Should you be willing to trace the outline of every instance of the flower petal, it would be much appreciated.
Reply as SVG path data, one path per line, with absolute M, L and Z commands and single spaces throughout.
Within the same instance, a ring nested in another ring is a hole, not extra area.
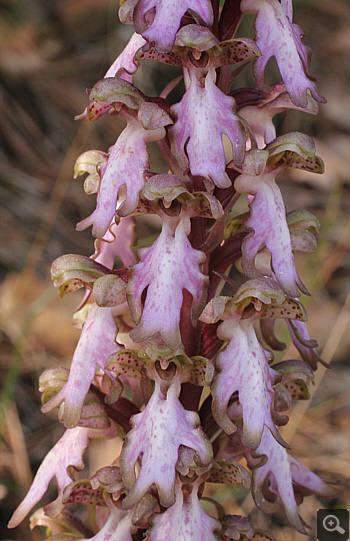
M 140 249 L 141 261 L 131 269 L 127 289 L 127 296 L 132 315 L 137 325 L 130 333 L 130 337 L 136 342 L 140 342 L 158 333 L 169 347 L 175 350 L 181 345 L 180 326 L 180 312 L 183 301 L 183 289 L 189 291 L 193 297 L 192 312 L 192 317 L 195 322 L 203 306 L 205 291 L 208 279 L 200 270 L 200 265 L 206 260 L 203 252 L 193 249 L 186 236 L 184 222 L 180 221 L 174 235 L 170 226 L 164 221 L 162 232 L 152 247 Z M 141 298 L 144 291 L 148 287 L 143 311 Z
M 178 486 L 176 492 L 176 500 L 175 504 L 163 513 L 155 515 L 153 526 L 147 537 L 148 541 L 163 541 L 168 538 L 171 531 L 171 541 L 187 541 L 191 538 L 191 541 L 217 541 L 218 538 L 216 534 L 221 530 L 221 525 L 217 520 L 207 515 L 200 504 L 197 493 L 198 487 L 193 484 L 191 494 L 187 495 L 185 500 L 181 486 Z
M 254 74 L 259 87 L 266 92 L 271 89 L 265 82 L 264 73 L 267 62 L 273 56 L 275 57 L 284 83 L 293 103 L 298 106 L 307 107 L 307 89 L 317 101 L 325 102 L 324 98 L 316 91 L 308 75 L 306 61 L 310 55 L 309 49 L 302 45 L 301 38 L 302 32 L 299 26 L 293 24 L 284 10 L 284 6 L 277 0 L 242 0 L 241 9 L 243 13 L 257 13 L 255 24 L 256 36 L 256 42 L 263 55 L 255 61 Z M 290 16 L 292 10 L 288 9 Z
M 318 108 L 317 104 L 311 96 L 307 95 L 307 105 L 304 109 L 297 106 L 291 101 L 284 84 L 279 83 L 274 85 L 273 90 L 268 94 L 262 93 L 261 98 L 253 105 L 247 105 L 243 107 L 238 107 L 239 115 L 243 117 L 248 123 L 254 134 L 257 140 L 258 148 L 263 149 L 266 145 L 276 138 L 276 129 L 272 120 L 275 115 L 283 112 L 289 109 L 295 109 L 314 114 L 318 113 Z
M 104 78 L 113 77 L 120 77 L 131 82 L 131 78 L 130 75 L 134 74 L 137 70 L 138 66 L 134 59 L 137 52 L 146 42 L 143 37 L 136 33 L 134 33 L 131 37 L 125 48 L 110 67 L 106 73 Z
M 126 217 L 121 219 L 118 225 L 116 224 L 114 218 L 105 234 L 101 239 L 96 239 L 94 243 L 95 251 L 94 255 L 91 258 L 108 268 L 113 270 L 115 257 L 118 257 L 126 267 L 136 264 L 137 260 L 135 253 L 131 248 L 136 243 L 136 239 L 134 231 L 135 225 L 135 220 L 131 217 Z
M 230 419 L 227 410 L 231 396 L 238 390 L 239 399 L 243 412 L 243 428 L 242 443 L 248 447 L 254 449 L 258 446 L 265 426 L 267 426 L 281 443 L 283 442 L 272 420 L 271 411 L 273 403 L 273 386 L 278 374 L 268 365 L 267 356 L 257 339 L 252 322 L 248 320 L 239 321 L 239 314 L 236 317 L 223 322 L 218 329 L 219 338 L 230 341 L 225 349 L 220 352 L 216 360 L 216 368 L 217 372 L 211 387 L 213 402 L 212 407 L 213 415 L 217 423 L 229 434 L 237 429 Z
M 63 418 L 66 427 L 72 428 L 78 424 L 85 397 L 95 376 L 97 365 L 104 368 L 108 357 L 122 348 L 115 341 L 117 329 L 111 308 L 102 308 L 93 303 L 89 311 L 76 349 L 73 358 L 70 370 L 68 381 L 57 395 L 44 405 L 42 409 L 44 413 L 51 410 L 56 407 L 64 401 L 64 411 Z
M 174 126 L 168 131 L 172 145 L 172 150 L 180 165 L 184 170 L 188 167 L 186 153 L 187 155 L 192 175 L 200 175 L 212 180 L 219 188 L 226 188 L 232 185 L 225 171 L 226 161 L 222 138 L 223 133 L 229 138 L 232 146 L 235 165 L 240 168 L 244 159 L 245 143 L 245 134 L 242 123 L 234 112 L 235 102 L 233 98 L 222 93 L 220 89 L 215 85 L 216 74 L 214 68 L 210 69 L 206 76 L 204 85 L 197 79 L 195 68 L 187 70 L 187 90 L 180 103 L 173 106 L 171 110 L 177 119 Z
M 149 156 L 145 141 L 158 140 L 164 137 L 165 133 L 164 126 L 153 130 L 145 130 L 135 119 L 130 119 L 127 126 L 121 134 L 110 152 L 105 170 L 102 176 L 97 199 L 96 209 L 89 217 L 77 224 L 77 230 L 80 231 L 92 225 L 92 232 L 94 236 L 100 238 L 104 236 L 116 211 L 118 193 L 121 186 L 126 186 L 126 199 L 121 205 L 117 212 L 119 216 L 126 216 L 132 213 L 138 204 L 139 194 L 144 187 L 145 179 L 145 172 L 149 167 Z
M 325 481 L 313 473 L 287 453 L 286 449 L 280 446 L 272 436 L 269 430 L 265 429 L 259 446 L 254 453 L 254 456 L 266 455 L 267 461 L 262 465 L 253 469 L 253 497 L 259 509 L 267 513 L 272 513 L 278 510 L 281 503 L 286 511 L 288 519 L 295 528 L 302 533 L 306 534 L 305 524 L 299 515 L 293 488 L 293 484 L 304 489 L 306 493 L 310 494 L 314 493 L 322 497 L 331 497 L 335 495 L 339 492 L 338 487 L 334 486 L 334 483 Z M 273 503 L 274 498 L 270 496 L 272 492 L 278 499 Z
M 127 435 L 123 447 L 120 460 L 120 467 L 125 486 L 130 490 L 123 503 L 124 508 L 131 508 L 139 501 L 151 486 L 155 484 L 158 490 L 161 505 L 167 507 L 173 505 L 175 498 L 175 469 L 178 458 L 179 446 L 183 445 L 195 451 L 201 464 L 206 467 L 211 461 L 213 456 L 211 444 L 199 426 L 199 417 L 197 413 L 185 410 L 178 399 L 180 388 L 180 383 L 173 383 L 169 388 L 165 397 L 161 391 L 159 381 L 157 381 L 153 394 L 144 411 L 131 418 L 132 429 Z M 142 464 L 137 480 L 135 478 L 135 464 L 142 455 Z
M 89 540 L 94 541 L 133 541 L 132 534 L 137 530 L 132 524 L 132 515 L 113 505 L 110 505 L 111 511 L 108 520 L 98 533 Z M 89 541 L 88 539 L 80 541 Z
M 294 257 L 292 252 L 290 232 L 287 225 L 285 208 L 280 190 L 275 181 L 276 172 L 268 170 L 257 176 L 245 174 L 238 177 L 235 183 L 236 190 L 240 193 L 245 193 L 255 196 L 250 205 L 251 214 L 247 221 L 247 226 L 255 231 L 245 238 L 242 247 L 242 267 L 247 275 L 252 278 L 256 276 L 254 261 L 259 250 L 264 243 L 271 254 L 273 270 L 277 280 L 287 294 L 292 297 L 300 296 L 298 288 L 305 289 L 298 275 L 294 265 Z
M 134 10 L 134 22 L 136 31 L 141 34 L 150 43 L 154 42 L 158 52 L 163 53 L 167 53 L 171 51 L 175 39 L 176 33 L 180 26 L 181 19 L 188 9 L 192 9 L 209 27 L 213 22 L 213 12 L 210 0 L 178 0 L 175 2 L 172 0 L 139 0 Z M 147 14 L 151 9 L 155 9 L 155 15 L 153 20 L 149 26 L 147 23 Z
M 71 430 L 66 430 L 62 437 L 46 456 L 38 470 L 33 482 L 26 496 L 14 513 L 8 525 L 9 528 L 14 528 L 23 520 L 33 506 L 39 501 L 45 493 L 52 478 L 55 477 L 58 486 L 59 498 L 61 498 L 64 490 L 72 481 L 72 476 L 68 468 L 74 468 L 80 472 L 84 467 L 83 455 L 89 444 L 89 429 L 77 427 Z

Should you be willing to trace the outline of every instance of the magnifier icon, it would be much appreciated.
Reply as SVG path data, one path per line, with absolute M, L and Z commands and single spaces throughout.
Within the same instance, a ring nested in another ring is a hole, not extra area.
M 345 530 L 340 526 L 339 519 L 334 515 L 328 515 L 324 518 L 323 522 L 323 526 L 328 532 L 332 532 L 336 531 L 341 534 L 345 534 Z

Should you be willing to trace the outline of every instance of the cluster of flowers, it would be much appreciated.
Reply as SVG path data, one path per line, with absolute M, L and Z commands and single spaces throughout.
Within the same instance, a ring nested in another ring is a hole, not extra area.
M 77 225 L 78 231 L 92 226 L 96 252 L 90 257 L 64 255 L 52 264 L 52 276 L 61 296 L 79 288 L 86 288 L 85 297 L 74 318 L 83 327 L 70 369 L 58 368 L 45 371 L 40 380 L 44 413 L 59 407 L 59 417 L 67 431 L 45 458 L 28 493 L 8 524 L 15 528 L 42 497 L 52 477 L 56 479 L 59 498 L 31 517 L 31 526 L 45 525 L 49 540 L 131 541 L 145 539 L 153 541 L 273 540 L 271 535 L 255 529 L 245 517 L 226 514 L 218 504 L 218 519 L 207 515 L 200 503 L 206 483 L 226 483 L 251 489 L 257 508 L 270 514 L 283 507 L 291 524 L 302 534 L 308 530 L 297 508 L 304 495 L 333 496 L 339 491 L 335 483 L 321 479 L 292 457 L 277 428 L 289 422 L 285 413 L 294 400 L 307 399 L 319 359 L 315 341 L 308 336 L 305 310 L 297 298 L 307 291 L 295 269 L 293 251 L 313 252 L 319 225 L 317 219 L 307 211 L 295 211 L 287 215 L 276 176 L 289 167 L 322 173 L 323 165 L 309 136 L 296 132 L 276 137 L 273 116 L 290 108 L 316 114 L 321 98 L 309 73 L 310 49 L 302 44 L 303 30 L 293 23 L 292 0 L 127 0 L 120 3 L 120 21 L 134 25 L 136 32 L 104 77 L 89 92 L 89 105 L 80 117 L 93 122 L 106 112 L 126 118 L 126 127 L 108 153 L 97 150 L 84 152 L 76 161 L 75 176 L 87 174 L 84 186 L 87 194 L 98 194 L 95 212 Z M 180 102 L 172 106 L 166 98 L 180 78 L 167 85 L 160 97 L 147 97 L 131 83 L 141 60 L 150 60 L 182 67 L 185 92 Z M 90 479 L 74 480 L 73 469 L 82 471 L 90 438 L 123 438 L 121 454 L 114 463 L 97 471 Z M 163 225 L 154 245 L 135 251 L 135 215 L 158 214 Z M 274 333 L 275 318 L 285 320 L 302 360 L 287 360 L 274 365 L 272 351 L 285 349 Z M 151 171 L 147 143 L 156 140 L 169 168 L 166 174 Z M 252 60 L 257 87 L 231 91 L 232 81 Z M 255 14 L 255 39 L 233 37 L 244 14 Z M 232 264 L 242 275 L 233 297 L 219 295 Z M 283 81 L 270 87 L 264 82 L 265 65 L 274 55 Z M 91 518 L 84 523 L 65 507 L 71 503 L 87 504 Z M 234 206 L 243 193 L 248 197 L 249 211 L 238 217 Z M 258 324 L 265 344 L 265 349 L 255 333 Z M 233 148 L 224 150 L 223 135 Z M 124 264 L 114 269 L 116 257 Z

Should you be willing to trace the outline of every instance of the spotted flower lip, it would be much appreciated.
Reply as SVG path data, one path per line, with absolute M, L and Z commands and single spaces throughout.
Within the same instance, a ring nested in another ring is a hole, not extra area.
M 106 165 L 102 174 L 100 186 L 97 197 L 96 210 L 87 218 L 77 224 L 76 228 L 79 232 L 92 225 L 92 234 L 99 239 L 105 234 L 113 217 L 116 213 L 120 216 L 127 216 L 135 210 L 139 200 L 139 195 L 145 184 L 145 173 L 149 168 L 149 154 L 145 143 L 161 139 L 165 136 L 165 128 L 162 126 L 155 129 L 144 129 L 137 120 L 130 117 L 127 125 L 110 152 Z M 126 186 L 126 197 L 117 210 L 117 200 L 119 191 L 122 186 Z
M 180 383 L 175 381 L 170 385 L 165 396 L 161 389 L 161 381 L 159 377 L 155 383 L 155 388 L 151 398 L 144 411 L 137 415 L 132 417 L 131 422 L 133 427 L 126 437 L 120 459 L 120 467 L 124 483 L 129 492 L 123 503 L 123 508 L 130 509 L 140 500 L 153 483 L 156 485 L 161 505 L 168 507 L 173 505 L 175 500 L 175 488 L 176 464 L 178 460 L 178 452 L 180 445 L 193 449 L 197 455 L 200 463 L 204 466 L 209 465 L 213 457 L 211 444 L 200 427 L 198 414 L 184 409 L 178 398 L 181 388 Z M 139 475 L 135 480 L 135 465 L 140 455 L 142 455 L 142 463 Z
M 180 26 L 182 16 L 190 9 L 199 16 L 202 21 L 209 26 L 213 24 L 213 13 L 210 0 L 178 0 L 176 3 L 171 0 L 139 0 L 134 9 L 134 22 L 136 31 L 146 40 L 150 43 L 154 43 L 158 52 L 163 53 L 168 53 L 172 48 L 176 34 Z M 149 23 L 147 19 L 147 14 L 153 9 L 155 9 L 155 14 L 153 20 Z
M 152 541 L 164 541 L 171 531 L 171 537 L 172 541 L 183 541 L 186 539 L 190 539 L 194 541 L 215 541 L 218 539 L 217 535 L 221 529 L 221 524 L 215 519 L 205 513 L 198 499 L 198 482 L 191 485 L 183 485 L 184 489 L 179 482 L 176 487 L 176 499 L 174 504 L 164 513 L 155 515 L 152 527 L 148 534 L 147 540 Z
M 265 424 L 280 442 L 284 444 L 272 419 L 271 411 L 273 404 L 273 385 L 278 379 L 278 373 L 268 366 L 266 354 L 258 342 L 252 324 L 249 320 L 240 321 L 239 317 L 222 322 L 218 329 L 218 336 L 222 339 L 230 339 L 227 347 L 220 352 L 216 360 L 216 372 L 211 389 L 213 400 L 212 408 L 214 417 L 218 424 L 229 434 L 237 429 L 228 417 L 227 410 L 230 398 L 234 392 L 238 391 L 243 413 L 243 427 L 242 442 L 249 448 L 256 448 L 259 444 Z M 253 392 L 254 400 L 250 399 Z
M 326 101 L 317 91 L 313 85 L 308 70 L 308 66 L 311 52 L 309 48 L 303 45 L 301 39 L 304 33 L 299 26 L 292 23 L 292 2 L 281 2 L 277 0 L 242 0 L 241 9 L 243 13 L 252 13 L 257 14 L 255 23 L 256 35 L 256 42 L 263 55 L 255 61 L 254 73 L 258 86 L 267 93 L 271 88 L 265 84 L 264 73 L 267 62 L 273 56 L 275 57 L 284 83 L 292 101 L 297 107 L 307 107 L 307 89 L 316 100 L 324 103 Z
M 192 310 L 193 324 L 202 310 L 208 278 L 199 270 L 205 259 L 205 253 L 193 249 L 187 238 L 185 221 L 175 219 L 175 232 L 170 218 L 163 221 L 163 229 L 157 240 L 151 248 L 144 248 L 140 250 L 141 261 L 130 269 L 127 290 L 127 296 L 132 316 L 137 325 L 130 333 L 131 338 L 136 342 L 140 342 L 159 333 L 166 344 L 172 349 L 176 350 L 181 344 L 180 325 L 180 313 L 183 300 L 183 289 L 188 290 L 193 297 Z M 142 310 L 141 296 L 148 285 L 145 302 Z
M 253 150 L 247 153 L 242 174 L 235 180 L 235 188 L 240 193 L 245 193 L 251 196 L 250 208 L 251 212 L 246 224 L 250 231 L 242 244 L 242 267 L 245 273 L 251 278 L 260 275 L 255 266 L 255 258 L 264 244 L 271 254 L 273 274 L 286 293 L 292 297 L 300 297 L 299 288 L 303 293 L 308 294 L 307 290 L 301 281 L 294 266 L 294 256 L 292 250 L 291 237 L 286 218 L 286 213 L 281 192 L 276 182 L 276 177 L 278 173 L 290 166 L 304 168 L 322 173 L 323 167 L 315 153 L 314 141 L 302 134 L 296 132 L 278 138 L 273 141 L 263 150 Z
M 239 169 L 243 163 L 245 148 L 245 132 L 239 117 L 234 113 L 235 103 L 233 98 L 222 93 L 215 83 L 216 77 L 215 69 L 211 68 L 204 76 L 204 83 L 199 80 L 196 68 L 185 69 L 186 92 L 182 100 L 179 104 L 172 106 L 171 111 L 176 120 L 174 125 L 169 131 L 173 153 L 184 171 L 189 167 L 192 175 L 201 175 L 220 188 L 226 188 L 231 186 L 231 181 L 225 171 L 226 164 L 225 155 L 222 139 L 223 134 L 227 136 L 232 146 L 235 166 Z M 207 160 L 210 154 L 211 159 Z
M 264 455 L 267 459 L 265 463 L 259 462 L 258 468 L 253 466 L 253 496 L 258 507 L 263 511 L 269 513 L 276 512 L 282 503 L 291 524 L 299 531 L 305 535 L 307 526 L 300 516 L 298 510 L 293 488 L 293 484 L 296 485 L 296 490 L 306 494 L 316 494 L 322 497 L 332 497 L 339 493 L 339 487 L 337 482 L 327 481 L 317 476 L 295 459 L 281 446 L 276 442 L 268 430 L 265 428 L 260 445 L 253 454 L 254 458 Z
M 79 471 L 84 467 L 83 455 L 89 444 L 89 438 L 96 437 L 115 437 L 118 433 L 114 424 L 109 429 L 101 431 L 79 427 L 66 431 L 58 442 L 49 452 L 42 463 L 26 496 L 14 513 L 8 525 L 9 528 L 14 528 L 22 521 L 36 503 L 40 501 L 47 489 L 50 481 L 55 477 L 57 483 L 59 494 L 57 500 L 58 505 L 61 502 L 63 491 L 72 481 L 73 477 L 73 468 Z M 58 513 L 62 510 L 62 506 L 60 507 Z M 50 507 L 55 507 L 51 503 Z
M 73 358 L 68 380 L 59 393 L 42 407 L 43 412 L 50 411 L 59 405 L 64 401 L 64 412 L 63 416 L 65 425 L 68 429 L 74 427 L 78 424 L 85 397 L 95 376 L 97 366 L 104 367 L 108 357 L 112 354 L 120 350 L 121 346 L 116 343 L 115 338 L 118 329 L 114 320 L 112 308 L 102 308 L 94 304 L 90 309 L 88 314 L 76 349 Z

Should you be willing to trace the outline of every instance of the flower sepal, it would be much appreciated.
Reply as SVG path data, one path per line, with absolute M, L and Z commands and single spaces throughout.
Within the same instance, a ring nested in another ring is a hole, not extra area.
M 110 273 L 111 271 L 96 261 L 88 257 L 74 254 L 67 254 L 58 258 L 52 263 L 51 270 L 51 276 L 54 286 L 58 288 L 58 293 L 60 297 L 62 297 L 71 292 L 84 287 L 92 289 L 95 280 Z
M 88 172 L 88 174 L 84 182 L 84 187 L 85 193 L 90 194 L 97 193 L 99 189 L 100 181 L 100 170 L 104 163 L 105 164 L 108 158 L 108 154 L 104 152 L 96 150 L 91 150 L 83 153 L 79 156 L 75 163 L 74 170 L 74 179 Z
M 299 132 L 292 132 L 278 137 L 269 143 L 266 147 L 266 149 L 269 153 L 269 157 L 267 163 L 267 168 L 276 168 L 279 163 L 285 162 L 287 167 L 298 168 L 316 173 L 323 173 L 324 167 L 322 159 L 315 155 L 316 150 L 314 141 L 308 136 Z

